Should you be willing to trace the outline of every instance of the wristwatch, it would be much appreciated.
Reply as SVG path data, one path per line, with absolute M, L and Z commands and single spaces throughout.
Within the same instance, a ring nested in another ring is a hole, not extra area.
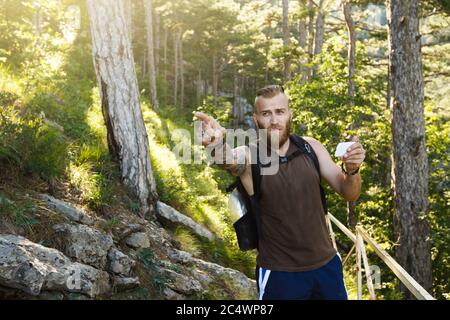
M 341 168 L 344 174 L 347 175 L 354 175 L 358 173 L 360 168 L 358 167 L 355 171 L 351 173 L 347 172 L 344 168 L 344 164 L 342 161 L 341 166 Z

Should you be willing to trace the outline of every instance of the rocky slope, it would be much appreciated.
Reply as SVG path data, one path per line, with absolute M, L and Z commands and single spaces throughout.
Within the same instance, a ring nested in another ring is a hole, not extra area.
M 199 259 L 186 252 L 179 250 L 180 246 L 161 225 L 158 221 L 148 221 L 128 212 L 117 215 L 113 227 L 105 228 L 107 223 L 104 219 L 82 209 L 71 203 L 46 194 L 35 194 L 34 199 L 51 218 L 47 233 L 51 240 L 43 244 L 34 242 L 21 235 L 6 232 L 0 228 L 0 298 L 41 299 L 209 299 L 213 298 L 238 299 L 253 299 L 257 298 L 255 281 L 248 278 L 241 272 Z M 182 224 L 201 236 L 211 240 L 214 236 L 211 232 L 162 202 L 157 205 L 158 215 L 162 222 Z

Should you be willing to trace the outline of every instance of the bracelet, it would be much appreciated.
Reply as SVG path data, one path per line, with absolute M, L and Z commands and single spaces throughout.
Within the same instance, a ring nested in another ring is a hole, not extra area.
M 341 166 L 341 168 L 344 174 L 347 175 L 354 175 L 358 173 L 360 168 L 358 167 L 355 171 L 351 173 L 347 172 L 344 168 L 344 164 L 342 161 Z

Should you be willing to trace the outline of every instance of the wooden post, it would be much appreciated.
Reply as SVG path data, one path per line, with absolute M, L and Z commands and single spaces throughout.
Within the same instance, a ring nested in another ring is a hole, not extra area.
M 362 255 L 367 282 L 368 289 L 370 294 L 370 299 L 372 300 L 376 300 L 371 274 L 371 272 L 367 257 L 365 248 L 364 241 L 359 233 L 358 233 L 361 238 L 361 240 L 359 243 L 361 247 L 360 246 L 360 251 Z
M 330 218 L 328 214 L 326 214 L 326 220 L 329 230 L 330 235 L 333 245 L 333 246 L 337 251 L 337 247 L 335 239 L 335 235 L 333 231 L 332 224 Z
M 362 298 L 362 280 L 361 259 L 361 248 L 362 238 L 360 234 L 358 228 L 356 231 L 356 259 L 357 279 L 357 300 L 361 300 Z
M 360 226 L 356 226 L 357 231 L 364 239 L 375 251 L 375 252 L 383 261 L 394 273 L 398 278 L 409 290 L 417 299 L 422 300 L 435 300 L 435 298 L 433 297 L 409 274 L 379 245 L 364 230 Z
M 345 258 L 342 264 L 344 266 L 347 261 L 355 249 L 355 244 L 353 244 L 353 247 L 352 245 L 351 249 Z

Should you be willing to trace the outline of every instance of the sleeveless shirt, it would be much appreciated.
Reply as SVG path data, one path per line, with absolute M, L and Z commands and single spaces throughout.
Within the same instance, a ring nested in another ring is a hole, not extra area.
M 260 200 L 262 233 L 259 243 L 257 261 L 258 266 L 271 270 L 293 272 L 308 271 L 321 267 L 331 260 L 336 254 L 328 230 L 321 200 L 319 184 L 319 175 L 312 160 L 306 154 L 302 154 L 285 163 L 279 163 L 279 171 L 273 175 L 263 175 L 261 181 L 261 196 Z M 299 149 L 291 140 L 286 156 L 287 156 Z

